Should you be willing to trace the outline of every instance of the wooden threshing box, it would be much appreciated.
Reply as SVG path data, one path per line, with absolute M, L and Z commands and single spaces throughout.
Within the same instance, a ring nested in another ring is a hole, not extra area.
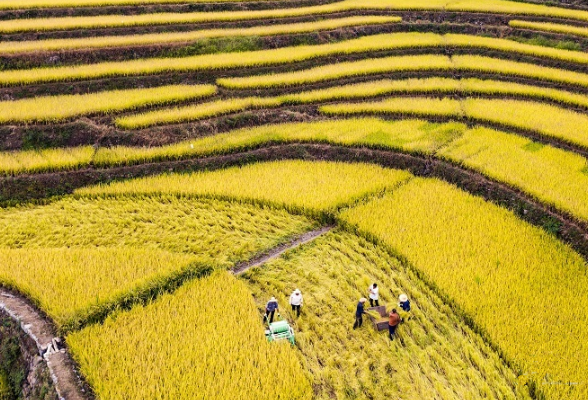
M 388 325 L 389 321 L 387 313 L 385 306 L 378 306 L 376 307 L 371 307 L 366 310 L 369 312 L 374 311 L 380 315 L 380 319 L 375 317 L 370 314 L 367 314 L 376 330 L 379 331 L 388 329 Z

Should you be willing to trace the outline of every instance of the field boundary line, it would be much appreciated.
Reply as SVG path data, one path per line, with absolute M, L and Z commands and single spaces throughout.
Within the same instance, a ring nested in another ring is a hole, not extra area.
M 272 260 L 277 258 L 286 252 L 313 241 L 334 229 L 337 225 L 328 225 L 305 233 L 296 237 L 288 242 L 271 249 L 267 252 L 245 262 L 238 264 L 229 271 L 235 275 L 240 275 L 252 268 L 260 266 Z
M 69 400 L 82 400 L 91 398 L 84 389 L 82 381 L 75 371 L 74 362 L 64 344 L 64 340 L 56 336 L 54 328 L 40 312 L 30 305 L 28 300 L 22 296 L 14 293 L 4 288 L 0 288 L 0 308 L 19 324 L 23 332 L 31 338 L 37 346 L 40 354 L 46 362 L 56 391 L 60 399 Z

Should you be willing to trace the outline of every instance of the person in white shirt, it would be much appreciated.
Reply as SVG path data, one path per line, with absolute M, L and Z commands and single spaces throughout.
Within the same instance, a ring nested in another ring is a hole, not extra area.
M 377 284 L 373 283 L 368 289 L 369 293 L 369 297 L 370 305 L 371 307 L 378 306 L 379 306 L 379 289 Z
M 299 289 L 297 289 L 291 294 L 290 299 L 290 303 L 293 312 L 296 310 L 298 318 L 300 315 L 301 307 L 303 303 L 303 298 L 301 293 Z

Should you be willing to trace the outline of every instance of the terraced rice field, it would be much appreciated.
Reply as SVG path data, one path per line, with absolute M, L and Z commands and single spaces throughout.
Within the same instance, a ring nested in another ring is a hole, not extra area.
M 268 0 L 4 0 L 0 4 L 0 317 L 38 321 L 24 327 L 23 334 L 38 342 L 35 331 L 55 340 L 38 344 L 53 376 L 80 370 L 80 379 L 54 379 L 57 396 L 68 399 L 475 399 L 526 399 L 579 400 L 588 398 L 587 328 L 588 280 L 588 11 L 575 3 L 532 1 Z M 367 315 L 362 328 L 352 329 L 357 302 L 375 281 L 380 286 L 380 302 L 390 311 L 404 292 L 411 299 L 412 313 L 399 326 L 394 340 L 373 328 Z M 0 342 L 0 398 L 53 398 L 53 388 L 34 387 L 39 378 L 12 380 L 4 356 L 19 348 L 29 359 L 24 344 L 12 338 Z M 266 341 L 265 305 L 272 296 L 280 303 L 279 316 L 292 326 L 296 343 Z M 289 308 L 289 295 L 298 288 L 305 297 L 300 317 Z

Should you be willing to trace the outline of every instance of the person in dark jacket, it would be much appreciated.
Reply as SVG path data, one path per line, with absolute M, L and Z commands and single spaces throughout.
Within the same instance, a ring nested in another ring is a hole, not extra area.
M 389 317 L 389 334 L 390 340 L 394 340 L 394 336 L 401 319 L 399 314 L 398 314 L 396 309 L 394 309 L 390 312 Z
M 410 311 L 411 309 L 411 305 L 407 295 L 402 293 L 399 297 L 399 304 L 398 304 L 401 310 L 400 313 L 401 318 L 402 322 L 406 321 L 411 319 L 411 315 Z
M 362 326 L 363 320 L 363 314 L 365 314 L 364 308 L 365 302 L 368 300 L 364 298 L 361 298 L 358 303 L 357 306 L 355 316 L 355 322 L 352 329 L 356 329 Z
M 408 312 L 411 310 L 410 302 L 407 295 L 405 294 L 401 294 L 399 297 L 399 305 L 402 310 Z
M 266 315 L 269 319 L 269 323 L 273 322 L 274 315 L 276 311 L 280 312 L 279 311 L 278 303 L 274 296 L 268 302 L 266 306 Z

